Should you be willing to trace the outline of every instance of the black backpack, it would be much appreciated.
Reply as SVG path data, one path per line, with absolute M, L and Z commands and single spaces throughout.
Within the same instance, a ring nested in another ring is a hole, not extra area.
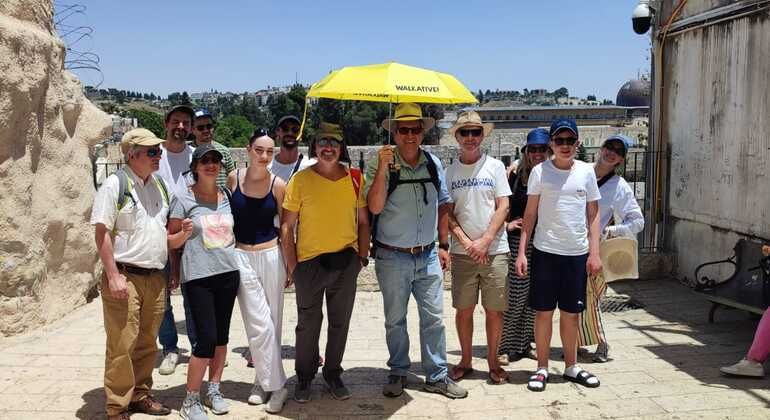
M 386 204 L 388 198 L 400 185 L 409 184 L 421 184 L 423 191 L 423 201 L 427 206 L 427 190 L 425 184 L 432 183 L 438 195 L 440 188 L 440 184 L 437 165 L 433 157 L 425 149 L 421 149 L 426 159 L 427 170 L 429 174 L 429 178 L 410 179 L 402 180 L 400 177 L 400 170 L 392 170 L 389 174 L 388 187 L 386 195 Z M 371 241 L 372 245 L 370 255 L 375 258 L 376 250 L 376 240 L 377 224 L 379 215 L 370 215 L 371 224 L 370 222 Z

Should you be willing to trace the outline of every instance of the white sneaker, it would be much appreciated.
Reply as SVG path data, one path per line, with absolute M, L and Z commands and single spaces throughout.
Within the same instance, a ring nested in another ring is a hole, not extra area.
M 288 390 L 284 387 L 277 391 L 273 391 L 270 398 L 265 407 L 265 411 L 269 413 L 273 414 L 277 413 L 281 411 L 285 403 L 288 398 Z
M 719 368 L 721 372 L 730 375 L 762 378 L 765 374 L 763 366 L 761 363 L 755 362 L 745 358 L 733 365 Z
M 252 389 L 250 395 L 247 400 L 250 405 L 260 405 L 265 403 L 268 399 L 267 391 L 266 393 L 259 384 L 254 384 Z
M 169 375 L 173 374 L 178 363 L 179 356 L 177 352 L 167 352 L 164 356 L 159 368 L 159 374 L 164 375 Z

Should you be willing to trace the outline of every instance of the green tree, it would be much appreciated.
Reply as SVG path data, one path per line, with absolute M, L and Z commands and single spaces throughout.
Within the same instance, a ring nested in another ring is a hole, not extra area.
M 565 97 L 569 97 L 569 93 L 567 88 L 565 87 L 561 87 L 553 92 L 553 97 L 556 98 Z
M 256 127 L 245 117 L 241 115 L 229 115 L 218 121 L 215 133 L 215 139 L 224 145 L 230 147 L 245 147 L 248 143 L 249 138 L 253 133 Z
M 151 111 L 136 109 L 131 109 L 128 113 L 129 117 L 137 119 L 139 127 L 145 128 L 153 132 L 157 136 L 164 139 L 165 133 L 163 115 Z

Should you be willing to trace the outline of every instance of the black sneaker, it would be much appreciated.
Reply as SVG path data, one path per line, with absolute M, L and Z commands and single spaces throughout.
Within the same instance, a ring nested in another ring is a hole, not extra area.
M 407 384 L 407 380 L 406 376 L 393 375 L 389 375 L 387 384 L 383 385 L 383 395 L 390 398 L 394 398 L 399 396 L 403 393 L 403 389 Z
M 295 388 L 294 396 L 294 400 L 299 403 L 305 403 L 311 400 L 311 386 L 312 380 L 299 380 Z
M 345 400 L 351 398 L 351 393 L 344 384 L 339 377 L 329 379 L 325 379 L 332 397 L 337 400 Z

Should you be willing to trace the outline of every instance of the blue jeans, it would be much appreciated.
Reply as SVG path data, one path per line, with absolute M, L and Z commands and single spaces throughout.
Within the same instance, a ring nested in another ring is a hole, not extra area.
M 166 306 L 158 335 L 159 341 L 163 349 L 163 354 L 174 352 L 178 353 L 178 337 L 170 298 L 171 292 L 166 293 Z M 183 292 L 183 304 L 185 312 L 185 323 L 187 334 L 191 347 L 191 352 L 194 350 L 196 341 L 194 324 L 192 318 L 191 312 Z
M 447 375 L 446 341 L 443 320 L 443 274 L 435 248 L 417 255 L 413 255 L 379 248 L 376 255 L 376 274 L 383 297 L 385 317 L 386 339 L 390 357 L 387 363 L 393 375 L 406 376 L 411 363 L 409 357 L 409 338 L 407 330 L 407 311 L 410 295 L 414 295 L 417 303 L 420 322 L 420 336 L 422 367 L 428 382 L 443 381 Z

